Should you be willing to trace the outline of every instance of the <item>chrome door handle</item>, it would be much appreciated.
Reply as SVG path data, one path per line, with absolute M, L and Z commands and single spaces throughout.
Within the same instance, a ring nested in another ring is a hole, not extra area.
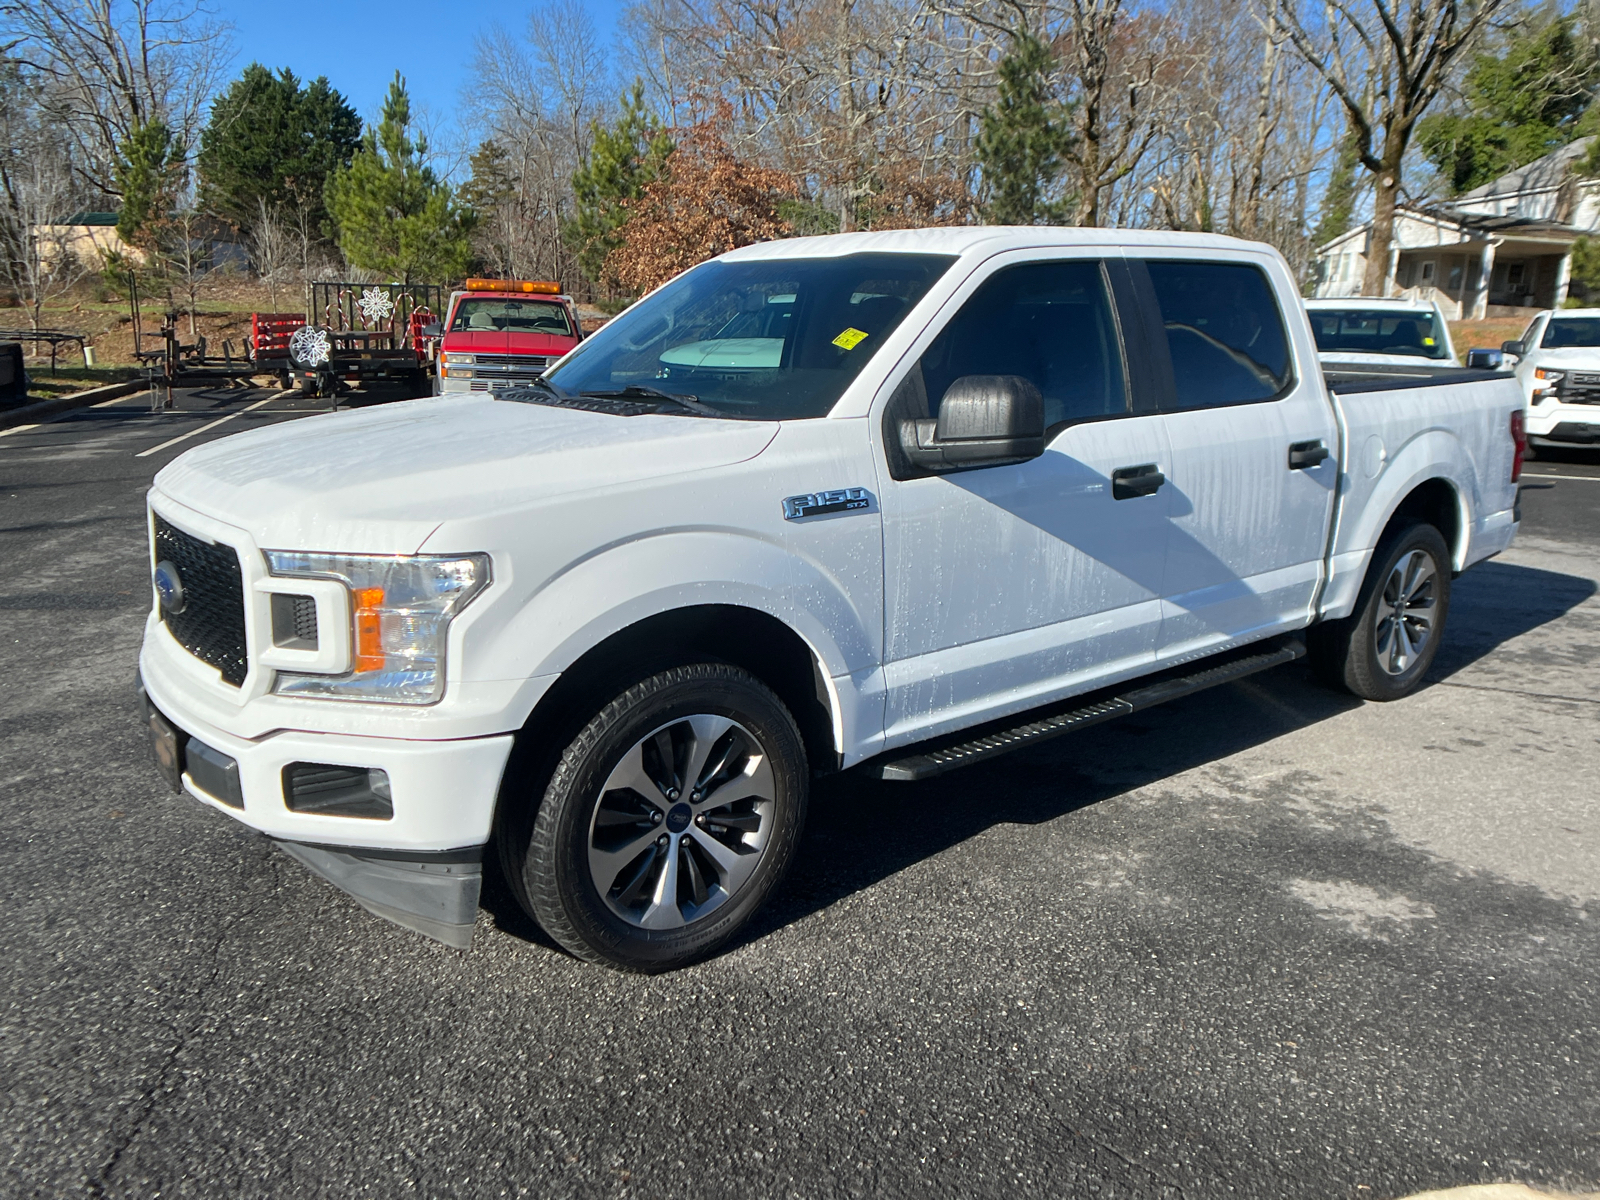
M 1111 474 L 1113 500 L 1119 500 L 1152 495 L 1162 487 L 1166 478 L 1155 463 L 1115 469 Z
M 1288 453 L 1288 469 L 1293 470 L 1312 469 L 1330 457 L 1331 453 L 1322 440 L 1291 443 Z

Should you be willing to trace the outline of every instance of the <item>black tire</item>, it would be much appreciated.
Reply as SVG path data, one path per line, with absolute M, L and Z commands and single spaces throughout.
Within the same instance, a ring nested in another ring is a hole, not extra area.
M 503 853 L 515 895 L 542 928 L 568 951 L 587 961 L 641 973 L 674 969 L 706 956 L 728 941 L 766 901 L 787 870 L 803 827 L 809 780 L 804 745 L 793 718 L 776 695 L 748 671 L 724 664 L 703 663 L 665 670 L 629 687 L 605 705 L 572 739 L 554 767 L 523 847 L 510 843 Z
M 1426 523 L 1410 522 L 1393 529 L 1377 547 L 1351 617 L 1314 626 L 1308 632 L 1309 660 L 1314 671 L 1326 684 L 1368 700 L 1389 701 L 1407 697 L 1421 685 L 1441 642 L 1448 613 L 1451 581 L 1451 556 L 1440 530 Z

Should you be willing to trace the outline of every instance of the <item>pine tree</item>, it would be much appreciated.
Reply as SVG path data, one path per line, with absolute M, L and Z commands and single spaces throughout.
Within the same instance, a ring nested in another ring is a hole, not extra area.
M 446 280 L 460 277 L 471 259 L 472 215 L 457 203 L 451 188 L 426 163 L 428 148 L 423 138 L 412 140 L 409 101 L 404 80 L 397 71 L 384 105 L 381 123 L 368 131 L 349 167 L 335 172 L 329 179 L 325 201 L 338 230 L 338 245 L 352 265 L 400 280 Z
M 160 226 L 172 209 L 185 181 L 185 148 L 161 119 L 153 119 L 135 127 L 119 149 L 115 170 L 115 183 L 123 198 L 117 231 L 124 242 L 147 250 L 152 246 Z
M 642 82 L 636 81 L 630 93 L 622 98 L 622 106 L 616 122 L 608 128 L 597 121 L 591 125 L 593 143 L 588 159 L 573 175 L 572 184 L 576 200 L 576 216 L 567 227 L 567 240 L 575 249 L 581 267 L 591 280 L 602 281 L 605 261 L 621 244 L 617 231 L 627 218 L 626 202 L 640 198 L 646 186 L 656 179 L 675 145 L 653 113 L 644 104 Z
M 1359 133 L 1353 128 L 1348 128 L 1339 145 L 1339 151 L 1331 170 L 1324 193 L 1317 226 L 1312 235 L 1312 245 L 1320 246 L 1348 231 L 1353 220 L 1358 189 L 1357 171 L 1360 166 Z
M 1063 201 L 1047 199 L 1063 169 L 1063 156 L 1073 142 L 1068 108 L 1053 98 L 1050 77 L 1056 65 L 1050 47 L 1023 27 L 1014 32 L 1011 51 L 999 62 L 998 100 L 982 112 L 976 152 L 988 198 L 984 216 L 993 223 L 1023 225 L 1059 221 L 1067 206 Z
M 327 178 L 350 163 L 360 142 L 361 120 L 345 98 L 322 76 L 304 85 L 287 68 L 275 74 L 254 62 L 214 102 L 197 158 L 202 208 L 245 229 L 259 220 L 261 213 L 304 209 L 305 226 L 322 231 L 327 223 L 324 195 Z
M 492 275 L 515 276 L 523 258 L 519 253 L 526 240 L 529 223 L 518 200 L 518 179 L 509 153 L 493 139 L 482 142 L 469 159 L 471 175 L 458 191 L 458 199 L 472 215 L 475 224 L 474 243 L 477 270 L 485 270 Z

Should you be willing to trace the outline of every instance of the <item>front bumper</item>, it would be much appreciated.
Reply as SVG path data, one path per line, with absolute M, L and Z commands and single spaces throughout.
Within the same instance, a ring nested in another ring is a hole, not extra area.
M 1530 406 L 1527 411 L 1526 430 L 1529 436 L 1548 440 L 1581 444 L 1600 442 L 1600 405 L 1588 404 L 1545 403 Z
M 463 950 L 470 945 L 481 881 L 481 853 L 488 840 L 499 783 L 513 740 L 510 735 L 449 741 L 423 741 L 282 730 L 257 739 L 238 738 L 184 711 L 177 696 L 153 690 L 141 679 L 159 762 L 167 759 L 183 790 L 203 803 L 277 840 L 285 851 L 346 892 L 373 913 Z M 388 774 L 393 816 L 383 820 L 291 811 L 285 797 L 285 769 L 295 762 L 380 769 Z M 174 739 L 162 737 L 162 723 L 177 731 Z

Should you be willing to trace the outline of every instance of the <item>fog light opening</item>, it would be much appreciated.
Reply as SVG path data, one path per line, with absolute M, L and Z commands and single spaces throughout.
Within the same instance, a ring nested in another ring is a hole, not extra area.
M 392 788 L 386 772 L 382 769 L 298 762 L 290 764 L 283 769 L 283 789 L 286 808 L 297 813 L 381 820 L 393 818 Z

